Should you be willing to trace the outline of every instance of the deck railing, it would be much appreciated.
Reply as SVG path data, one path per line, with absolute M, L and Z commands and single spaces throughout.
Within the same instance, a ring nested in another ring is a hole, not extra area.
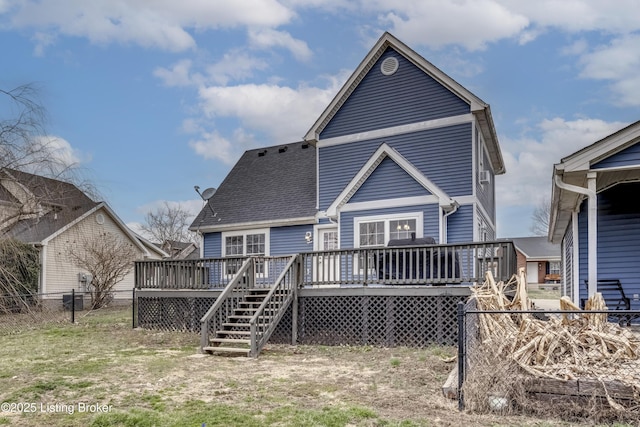
M 243 257 L 229 257 L 227 258 L 210 258 L 191 260 L 172 260 L 136 261 L 135 266 L 135 286 L 139 289 L 224 289 L 232 281 L 247 258 Z M 273 283 L 285 267 L 290 257 L 254 257 L 255 282 L 256 286 L 267 286 Z
M 313 286 L 359 285 L 363 286 L 374 285 L 441 285 L 470 284 L 483 280 L 487 270 L 491 270 L 498 280 L 508 280 L 516 271 L 516 254 L 512 241 L 497 241 L 493 242 L 436 245 L 430 245 L 338 250 L 301 253 L 302 277 L 302 285 L 306 287 Z
M 441 285 L 470 284 L 483 281 L 486 270 L 491 270 L 497 280 L 508 280 L 517 270 L 515 249 L 512 241 L 495 241 L 491 242 L 371 248 L 308 252 L 300 254 L 300 287 L 329 286 L 412 285 Z M 137 289 L 224 289 L 235 276 L 246 258 L 207 258 L 194 260 L 140 261 L 135 264 Z M 282 257 L 254 257 L 255 286 L 271 286 L 284 270 L 290 260 L 290 256 Z

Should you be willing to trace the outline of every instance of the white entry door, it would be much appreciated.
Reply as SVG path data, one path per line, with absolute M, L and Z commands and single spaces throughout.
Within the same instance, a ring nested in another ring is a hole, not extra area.
M 533 284 L 537 284 L 538 282 L 538 262 L 528 262 L 526 263 L 527 269 L 526 268 L 527 278 L 527 282 Z
M 325 228 L 318 231 L 318 235 L 319 245 L 318 250 L 326 253 L 321 253 L 317 255 L 314 264 L 314 280 L 320 285 L 326 285 L 336 281 L 340 278 L 340 266 L 339 255 L 324 252 L 338 250 L 338 233 L 337 228 Z

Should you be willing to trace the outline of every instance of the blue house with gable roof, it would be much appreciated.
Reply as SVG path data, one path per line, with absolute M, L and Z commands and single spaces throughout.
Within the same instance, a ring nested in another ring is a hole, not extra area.
M 190 229 L 203 234 L 203 257 L 221 257 L 258 255 L 275 256 L 314 250 L 383 247 L 393 240 L 430 237 L 438 244 L 491 241 L 496 238 L 495 175 L 504 174 L 505 168 L 489 106 L 388 32 L 380 38 L 301 141 L 246 151 L 193 222 Z

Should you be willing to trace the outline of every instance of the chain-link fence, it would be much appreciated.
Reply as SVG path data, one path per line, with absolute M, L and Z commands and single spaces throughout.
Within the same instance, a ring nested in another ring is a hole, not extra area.
M 640 311 L 476 311 L 472 301 L 466 305 L 461 304 L 458 311 L 459 327 L 458 395 L 460 408 L 481 413 L 487 412 L 535 414 L 544 417 L 558 417 L 567 421 L 588 419 L 598 423 L 625 422 L 640 424 Z
M 92 310 L 90 294 L 72 291 L 71 292 L 15 295 L 0 295 L 0 335 L 13 334 L 42 327 L 47 325 L 56 324 L 72 323 L 76 322 Z M 133 291 L 113 291 L 108 307 L 113 308 L 115 307 L 132 312 Z

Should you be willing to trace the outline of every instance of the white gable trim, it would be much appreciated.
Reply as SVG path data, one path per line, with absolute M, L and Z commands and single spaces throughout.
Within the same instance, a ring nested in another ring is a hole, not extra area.
M 347 203 L 342 206 L 340 210 L 342 212 L 346 212 L 366 210 L 380 209 L 392 207 L 400 207 L 421 205 L 434 204 L 438 203 L 438 197 L 431 195 L 419 196 L 388 199 L 351 203 Z
M 426 177 L 412 164 L 399 153 L 384 142 L 369 159 L 365 164 L 352 179 L 345 188 L 329 207 L 326 212 L 327 216 L 331 218 L 337 218 L 338 210 L 345 205 L 370 176 L 386 157 L 390 158 L 411 176 L 415 180 L 437 198 L 440 206 L 445 208 L 452 207 L 455 203 L 449 196 L 436 185 Z
M 48 244 L 53 239 L 76 225 L 94 213 L 101 209 L 103 209 L 119 227 L 123 232 L 146 257 L 150 255 L 149 251 L 136 235 L 130 230 L 107 204 L 103 202 L 101 202 L 93 208 L 67 225 L 61 228 L 54 233 L 50 235 L 41 242 L 43 246 Z M 158 249 L 155 251 L 164 256 L 169 257 L 164 251 Z
M 470 105 L 472 112 L 486 109 L 488 105 L 439 69 L 388 32 L 385 32 L 349 78 L 340 90 L 304 137 L 308 141 L 317 141 L 322 130 L 357 87 L 362 79 L 388 47 L 391 46 L 411 62 Z
M 465 114 L 456 116 L 419 122 L 410 124 L 402 125 L 354 134 L 347 135 L 319 140 L 316 145 L 319 148 L 343 144 L 353 142 L 384 138 L 397 135 L 450 126 L 466 123 L 474 123 L 474 116 L 471 114 Z
M 586 171 L 590 169 L 591 165 L 607 158 L 639 142 L 640 142 L 640 120 L 615 133 L 590 145 L 579 151 L 561 160 L 560 164 L 555 165 L 556 171 L 562 170 L 566 172 L 581 171 Z

